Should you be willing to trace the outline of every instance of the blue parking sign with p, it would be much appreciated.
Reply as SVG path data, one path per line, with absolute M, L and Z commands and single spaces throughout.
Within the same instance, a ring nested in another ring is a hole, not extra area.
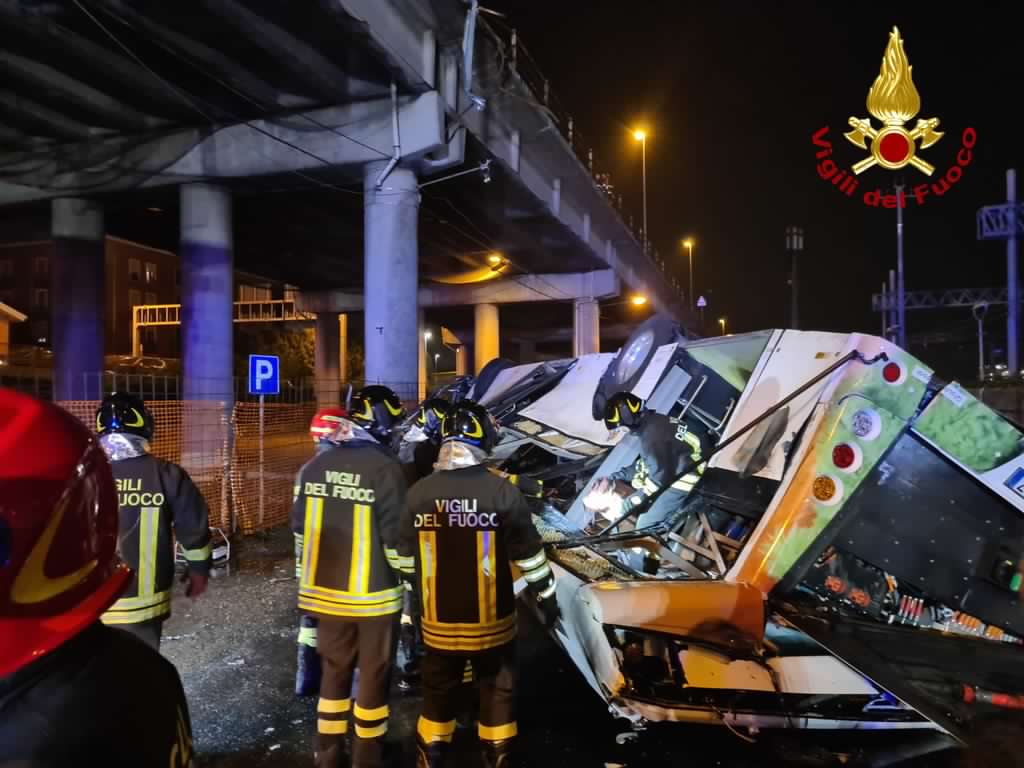
M 278 395 L 280 386 L 279 371 L 279 357 L 264 355 L 249 355 L 249 395 Z

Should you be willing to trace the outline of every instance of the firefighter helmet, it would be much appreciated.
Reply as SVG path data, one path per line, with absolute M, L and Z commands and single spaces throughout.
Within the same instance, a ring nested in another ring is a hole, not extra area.
M 493 418 L 486 408 L 472 401 L 464 400 L 454 405 L 441 421 L 441 441 L 457 441 L 478 447 L 490 454 L 498 440 L 498 428 Z
M 129 393 L 117 392 L 104 397 L 96 413 L 96 432 L 102 435 L 112 433 L 126 433 L 140 436 L 147 440 L 152 440 L 154 419 L 141 397 Z
M 387 443 L 390 439 L 392 431 L 405 415 L 404 407 L 395 392 L 383 385 L 371 385 L 357 392 L 351 399 L 348 418 L 367 429 L 374 437 L 383 443 Z
M 318 410 L 311 421 L 309 429 L 310 435 L 314 441 L 326 440 L 332 436 L 341 424 L 341 421 L 346 418 L 346 411 L 339 407 L 326 407 Z
M 0 388 L 0 679 L 47 654 L 95 622 L 118 599 L 132 573 L 117 555 L 118 527 L 118 502 L 111 469 L 97 440 L 81 422 L 57 406 Z
M 608 399 L 604 411 L 604 421 L 608 429 L 614 429 L 620 427 L 632 428 L 638 424 L 642 415 L 644 403 L 639 397 L 630 392 L 618 392 Z
M 452 411 L 453 406 L 449 401 L 443 398 L 435 397 L 426 400 L 419 406 L 416 417 L 416 424 L 431 440 L 438 441 L 440 434 L 441 422 L 445 415 Z

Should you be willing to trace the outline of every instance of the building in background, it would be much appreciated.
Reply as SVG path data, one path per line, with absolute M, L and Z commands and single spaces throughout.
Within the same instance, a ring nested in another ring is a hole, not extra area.
M 175 253 L 108 235 L 105 239 L 105 347 L 107 355 L 130 355 L 132 351 L 132 307 L 144 304 L 179 304 L 181 294 L 180 258 Z M 0 302 L 27 316 L 27 321 L 10 328 L 10 346 L 36 346 L 44 349 L 50 347 L 50 267 L 54 246 L 52 239 L 0 243 Z M 294 286 L 235 271 L 235 301 L 261 301 L 275 299 L 294 299 L 297 292 Z M 180 356 L 180 333 L 178 328 L 151 328 L 142 329 L 143 355 L 176 358 Z

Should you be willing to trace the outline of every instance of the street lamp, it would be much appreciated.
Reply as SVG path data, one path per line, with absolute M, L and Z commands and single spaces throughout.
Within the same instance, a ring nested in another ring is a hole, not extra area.
M 797 278 L 797 261 L 799 253 L 803 251 L 804 241 L 804 232 L 802 228 L 794 226 L 786 227 L 785 241 L 786 249 L 791 258 L 791 275 L 790 279 L 791 293 L 791 329 L 798 329 L 798 301 Z
M 639 295 L 634 295 L 631 299 L 631 303 L 634 305 L 639 306 L 643 305 L 647 303 L 647 299 L 645 296 L 637 294 Z
M 434 371 L 435 375 L 437 373 L 439 357 L 440 357 L 440 353 L 435 353 L 434 356 Z
M 692 255 L 693 241 L 690 237 L 683 241 L 683 246 L 687 249 L 689 264 L 689 298 L 691 305 L 694 305 L 695 300 L 693 288 L 693 264 Z
M 644 252 L 647 253 L 648 239 L 647 208 L 646 191 L 646 132 L 641 129 L 636 129 L 633 134 L 634 139 L 642 143 L 642 167 L 643 223 L 643 238 Z
M 725 336 L 726 328 L 726 318 L 722 316 L 718 321 L 721 327 L 721 335 Z

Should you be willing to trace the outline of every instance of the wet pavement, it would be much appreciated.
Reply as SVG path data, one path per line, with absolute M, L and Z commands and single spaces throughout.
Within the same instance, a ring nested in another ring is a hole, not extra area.
M 298 619 L 290 532 L 281 528 L 265 536 L 250 536 L 233 545 L 231 568 L 215 572 L 208 593 L 194 602 L 177 592 L 172 617 L 165 627 L 163 653 L 179 668 L 190 704 L 198 768 L 312 766 L 312 740 L 315 728 L 315 699 L 298 699 L 293 694 Z M 718 727 L 670 726 L 652 729 L 622 746 L 615 738 L 625 730 L 541 630 L 526 618 L 521 622 L 519 720 L 524 767 L 692 766 L 696 768 L 770 768 L 777 766 L 897 765 L 877 759 L 878 750 L 898 747 L 907 737 L 884 734 L 841 735 L 761 733 L 751 737 Z M 395 768 L 411 768 L 415 763 L 413 741 L 420 698 L 393 690 L 389 740 L 393 748 Z M 458 732 L 452 767 L 478 766 L 473 732 Z M 934 757 L 898 765 L 953 768 L 956 756 Z

